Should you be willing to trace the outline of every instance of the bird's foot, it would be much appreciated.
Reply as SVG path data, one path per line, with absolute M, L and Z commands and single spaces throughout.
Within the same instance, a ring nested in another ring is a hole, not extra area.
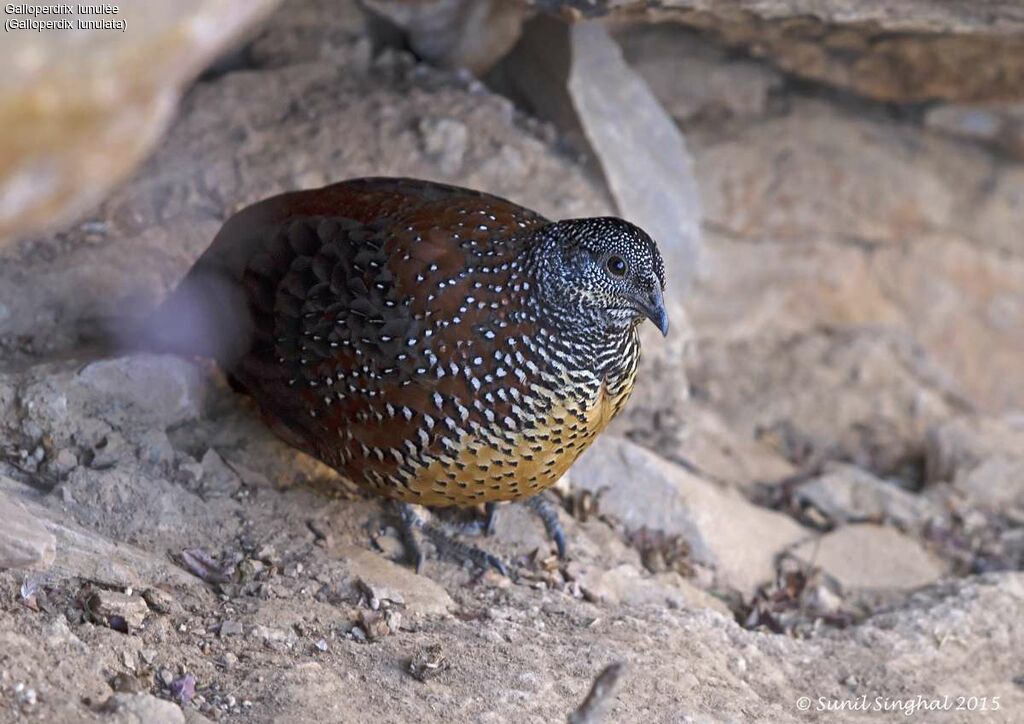
M 510 575 L 507 566 L 497 557 L 485 550 L 459 540 L 454 532 L 434 521 L 428 513 L 424 515 L 423 509 L 419 506 L 407 503 L 397 503 L 399 527 L 407 553 L 407 557 L 418 573 L 425 559 L 422 542 L 424 538 L 433 543 L 439 554 L 448 556 L 460 562 L 469 562 L 483 571 L 493 569 L 505 576 Z
M 565 560 L 567 547 L 563 527 L 559 518 L 556 506 L 546 494 L 539 493 L 519 503 L 524 506 L 540 519 L 550 540 L 555 544 L 559 558 Z M 492 535 L 494 531 L 499 507 L 499 503 L 487 503 L 485 507 L 485 518 L 483 529 L 484 535 Z

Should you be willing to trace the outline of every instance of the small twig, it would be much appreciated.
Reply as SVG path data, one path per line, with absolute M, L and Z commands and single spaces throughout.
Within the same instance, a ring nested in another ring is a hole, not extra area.
M 568 716 L 568 724 L 599 724 L 602 717 L 602 712 L 608 700 L 613 697 L 626 667 L 625 662 L 616 662 L 607 666 L 597 677 L 590 691 L 580 706 Z
M 218 562 L 202 549 L 194 548 L 181 551 L 178 556 L 179 563 L 189 572 L 208 583 L 225 583 L 230 582 L 236 567 L 232 564 L 225 565 Z

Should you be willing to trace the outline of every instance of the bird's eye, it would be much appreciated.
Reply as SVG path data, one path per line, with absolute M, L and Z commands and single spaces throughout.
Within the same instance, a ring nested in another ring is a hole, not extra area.
M 625 275 L 627 268 L 626 262 L 621 256 L 614 255 L 609 257 L 606 263 L 606 266 L 610 274 L 616 277 L 621 277 Z

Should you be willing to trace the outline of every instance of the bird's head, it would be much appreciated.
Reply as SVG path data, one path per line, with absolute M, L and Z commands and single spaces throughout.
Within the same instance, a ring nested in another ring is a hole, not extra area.
M 664 263 L 655 242 L 640 228 L 621 219 L 610 217 L 565 220 L 551 224 L 546 230 L 545 254 L 550 257 L 541 265 L 539 279 L 545 296 L 558 307 L 595 319 L 613 328 L 632 327 L 647 318 L 666 336 L 669 324 L 663 296 L 665 285 Z

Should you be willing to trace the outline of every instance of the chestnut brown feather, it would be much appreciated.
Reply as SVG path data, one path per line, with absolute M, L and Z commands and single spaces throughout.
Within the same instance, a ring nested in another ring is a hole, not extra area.
M 214 352 L 237 386 L 255 399 L 272 429 L 288 442 L 323 460 L 354 482 L 394 499 L 426 504 L 465 504 L 522 498 L 551 486 L 623 406 L 635 379 L 639 350 L 636 326 L 645 316 L 662 320 L 663 265 L 654 243 L 638 228 L 615 218 L 554 222 L 501 198 L 465 189 L 409 179 L 348 180 L 322 189 L 284 194 L 250 206 L 231 218 L 156 319 L 171 319 L 190 291 L 214 279 L 244 292 L 245 310 L 218 316 L 239 321 L 219 331 L 226 340 Z

